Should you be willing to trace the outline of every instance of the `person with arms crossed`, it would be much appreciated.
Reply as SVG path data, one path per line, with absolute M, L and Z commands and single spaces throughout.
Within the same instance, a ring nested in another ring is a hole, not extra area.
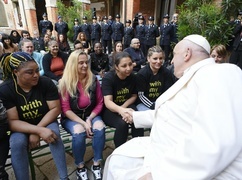
M 173 179 L 177 180 L 182 179 L 192 179 L 196 180 L 205 179 L 242 179 L 242 143 L 241 139 L 242 135 L 242 114 L 241 110 L 242 104 L 242 99 L 240 97 L 242 89 L 242 72 L 237 66 L 226 63 L 221 64 L 215 63 L 214 59 L 209 57 L 210 49 L 210 45 L 204 37 L 195 34 L 187 36 L 176 45 L 174 49 L 174 55 L 172 62 L 174 65 L 174 74 L 179 80 L 157 99 L 156 103 L 155 110 L 140 111 L 131 113 L 130 123 L 134 123 L 136 128 L 141 127 L 152 127 L 150 137 L 135 138 L 114 151 L 112 155 L 106 160 L 104 175 L 104 179 L 125 179 L 126 176 L 132 179 L 152 179 L 156 180 L 161 179 Z M 217 90 L 222 88 L 222 92 Z

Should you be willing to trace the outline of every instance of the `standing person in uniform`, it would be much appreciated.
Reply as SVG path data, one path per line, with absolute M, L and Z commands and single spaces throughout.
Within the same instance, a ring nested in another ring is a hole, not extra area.
M 167 14 L 166 13 L 163 17 L 163 24 L 161 24 L 160 29 L 160 35 L 161 33 L 160 41 L 160 45 L 163 50 L 164 50 L 165 54 L 165 59 L 164 66 L 168 66 L 170 64 L 169 62 L 169 58 L 171 50 L 171 43 L 173 39 L 174 35 L 174 26 L 172 26 L 169 22 L 169 15 Z
M 145 28 L 144 19 L 144 15 L 143 17 L 142 15 L 138 17 L 138 25 L 136 26 L 135 33 L 135 37 L 139 39 L 140 41 L 140 47 L 143 53 L 145 52 L 145 47 L 144 43 L 145 39 Z
M 93 47 L 95 42 L 100 42 L 101 34 L 101 27 L 97 22 L 97 17 L 95 16 L 92 17 L 93 23 L 91 25 L 91 47 Z
M 113 22 L 112 27 L 112 35 L 113 43 L 114 45 L 117 41 L 121 41 L 122 42 L 124 34 L 124 27 L 123 23 L 120 22 L 120 16 L 118 13 L 116 16 L 116 20 L 117 21 Z
M 145 43 L 144 41 L 145 46 L 145 50 L 144 54 L 146 58 L 147 57 L 147 53 L 149 48 L 154 46 L 155 44 L 156 46 L 156 39 L 159 35 L 159 31 L 158 26 L 154 24 L 154 17 L 152 16 L 151 15 L 148 19 L 148 23 L 145 27 Z
M 91 45 L 91 29 L 90 24 L 87 23 L 87 17 L 85 16 L 83 16 L 83 23 L 81 25 L 81 32 L 83 32 L 85 34 L 86 38 L 87 44 Z
M 111 54 L 112 48 L 112 41 L 111 37 L 112 33 L 112 29 L 111 25 L 107 23 L 107 18 L 108 20 L 107 16 L 104 16 L 103 18 L 103 22 L 101 28 L 102 33 L 101 34 L 102 37 L 101 38 L 103 46 L 104 53 L 106 53 L 107 49 L 108 50 L 108 54 Z
M 178 16 L 180 16 L 176 13 L 174 13 L 172 19 L 171 23 L 173 26 L 174 32 L 173 41 L 174 43 L 178 43 L 178 33 L 177 35 L 178 29 Z
M 126 27 L 124 29 L 124 48 L 128 48 L 130 46 L 131 42 L 131 41 L 134 37 L 134 30 L 132 26 L 131 25 L 131 20 L 126 20 Z
M 112 26 L 113 22 L 112 16 L 110 14 L 108 17 L 108 24 Z
M 58 22 L 55 23 L 55 31 L 59 34 L 64 34 L 67 38 L 67 32 L 69 31 L 68 24 L 62 20 L 62 16 L 59 15 L 58 18 Z
M 43 17 L 43 20 L 40 20 L 39 25 L 39 32 L 40 32 L 42 37 L 43 37 L 47 30 L 47 29 L 51 29 L 49 30 L 53 31 L 53 26 L 52 22 L 47 19 L 47 15 L 45 12 L 42 17 Z
M 73 39 L 73 43 L 75 41 L 78 35 L 81 31 L 81 27 L 79 23 L 79 20 L 77 19 L 75 19 L 74 22 L 73 30 L 74 34 Z

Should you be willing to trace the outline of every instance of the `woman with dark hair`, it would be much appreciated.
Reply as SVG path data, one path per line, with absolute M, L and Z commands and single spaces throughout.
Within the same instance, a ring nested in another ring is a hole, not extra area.
M 11 132 L 10 139 L 11 154 L 12 164 L 16 178 L 17 179 L 21 179 L 29 180 L 29 171 L 28 150 L 40 146 L 40 139 L 43 139 L 49 146 L 58 171 L 59 176 L 61 180 L 66 180 L 68 177 L 66 163 L 64 146 L 60 136 L 59 127 L 57 120 L 57 116 L 60 114 L 61 110 L 58 92 L 57 88 L 50 79 L 39 75 L 39 68 L 36 62 L 28 53 L 22 52 L 16 52 L 11 54 L 7 54 L 2 58 L 1 65 L 4 74 L 5 80 L 0 86 L 0 98 L 5 106 Z
M 63 76 L 60 82 L 59 87 L 61 98 L 62 114 L 62 118 L 61 122 L 63 127 L 72 135 L 72 148 L 77 168 L 76 174 L 78 179 L 87 179 L 87 170 L 85 166 L 84 157 L 86 149 L 86 137 L 92 138 L 92 145 L 94 153 L 93 164 L 91 168 L 96 180 L 101 179 L 101 168 L 100 164 L 102 159 L 102 153 L 104 148 L 105 142 L 105 126 L 100 115 L 103 105 L 103 98 L 100 85 L 96 78 L 92 73 L 88 61 L 88 55 L 82 50 L 77 50 L 72 53 L 68 59 L 64 72 Z
M 4 34 L 2 37 L 3 49 L 3 54 L 6 53 L 10 53 L 17 52 L 19 50 L 17 45 L 14 44 L 11 39 L 9 35 Z
M 114 70 L 111 71 L 105 74 L 104 78 L 102 80 L 102 90 L 104 97 L 104 103 L 106 107 L 103 113 L 103 118 L 106 125 L 116 128 L 114 138 L 115 148 L 121 145 L 127 141 L 129 127 L 131 126 L 132 132 L 132 137 L 143 136 L 145 131 L 142 129 L 136 129 L 133 124 L 127 123 L 130 117 L 127 112 L 130 108 L 136 110 L 135 102 L 137 98 L 136 81 L 136 76 L 132 73 L 133 69 L 132 59 L 129 54 L 125 52 L 120 52 L 115 55 Z
M 58 41 L 59 49 L 62 53 L 63 52 L 67 54 L 70 54 L 71 52 L 70 46 L 67 40 L 67 37 L 63 34 L 58 34 Z
M 13 43 L 17 45 L 18 45 L 21 39 L 21 37 L 19 33 L 17 32 L 19 31 L 13 30 L 12 30 L 10 34 L 10 37 Z
M 86 34 L 84 32 L 80 32 L 77 37 L 76 40 L 78 40 L 82 43 L 84 50 L 87 54 L 90 53 L 91 49 L 90 43 L 88 41 L 86 37 Z
M 121 41 L 117 41 L 119 42 L 116 42 L 114 46 L 113 51 L 110 55 L 109 53 L 109 68 L 112 69 L 114 65 L 114 58 L 116 54 L 116 53 L 124 51 L 123 50 L 123 45 Z

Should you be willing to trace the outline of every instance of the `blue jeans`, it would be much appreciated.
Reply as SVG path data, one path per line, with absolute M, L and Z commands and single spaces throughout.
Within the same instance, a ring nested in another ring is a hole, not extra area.
M 75 160 L 75 163 L 78 167 L 80 164 L 84 164 L 84 156 L 86 149 L 86 132 L 75 133 L 74 130 L 74 126 L 81 123 L 73 121 L 67 118 L 66 118 L 62 120 L 62 125 L 64 129 L 72 135 L 72 149 Z M 96 162 L 102 160 L 102 153 L 104 148 L 105 142 L 105 129 L 104 127 L 100 130 L 93 128 L 93 133 L 92 146 L 94 153 L 94 157 L 93 161 Z M 100 116 L 96 116 L 92 121 L 92 128 L 94 124 L 94 123 L 98 121 L 102 121 L 101 117 Z
M 142 103 L 141 103 L 136 106 L 136 107 L 138 111 L 142 111 L 151 110 L 149 108 Z
M 28 155 L 29 147 L 28 149 L 29 136 L 28 134 L 16 132 L 13 132 L 10 137 L 11 156 L 13 169 L 17 180 L 28 180 L 29 178 L 29 166 Z M 46 127 L 50 129 L 57 135 L 58 139 L 55 143 L 49 144 L 50 149 L 61 180 L 65 180 L 68 178 L 66 162 L 64 146 L 60 136 L 59 127 L 57 120 Z

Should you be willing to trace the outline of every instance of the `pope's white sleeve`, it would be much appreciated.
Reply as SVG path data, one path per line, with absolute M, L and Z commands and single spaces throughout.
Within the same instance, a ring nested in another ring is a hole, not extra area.
M 133 114 L 133 118 L 134 124 L 136 128 L 151 128 L 153 124 L 154 118 L 155 110 L 148 110 L 144 111 L 134 111 Z

